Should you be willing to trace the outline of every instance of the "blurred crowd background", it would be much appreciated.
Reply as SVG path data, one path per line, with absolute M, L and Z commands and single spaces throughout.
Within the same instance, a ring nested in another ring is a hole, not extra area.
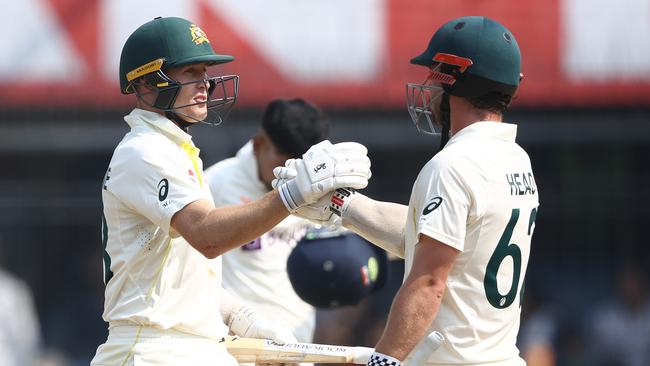
M 228 120 L 219 127 L 195 127 L 192 132 L 206 167 L 233 154 L 256 130 L 263 106 L 276 97 L 300 97 L 320 105 L 330 118 L 333 141 L 353 140 L 367 145 L 374 175 L 365 193 L 375 198 L 406 204 L 419 169 L 437 149 L 437 141 L 416 132 L 405 108 L 405 83 L 423 81 L 427 71 L 408 63 L 423 50 L 434 30 L 445 21 L 464 15 L 484 15 L 502 22 L 515 34 L 522 50 L 524 80 L 506 121 L 519 124 L 518 141 L 530 154 L 540 193 L 540 206 L 526 283 L 519 347 L 530 365 L 650 365 L 650 244 L 642 227 L 650 224 L 650 4 L 648 0 L 352 0 L 172 0 L 26 0 L 3 3 L 0 27 L 0 297 L 0 365 L 71 365 L 87 365 L 107 332 L 101 317 L 103 303 L 100 184 L 114 147 L 128 129 L 121 117 L 129 112 L 130 98 L 119 95 L 117 66 L 122 43 L 136 27 L 156 16 L 181 16 L 195 21 L 205 30 L 215 50 L 236 56 L 236 61 L 212 72 L 240 74 L 240 97 Z M 356 306 L 319 312 L 316 342 L 372 346 L 380 335 L 393 296 L 400 284 L 404 264 L 394 261 L 390 285 Z

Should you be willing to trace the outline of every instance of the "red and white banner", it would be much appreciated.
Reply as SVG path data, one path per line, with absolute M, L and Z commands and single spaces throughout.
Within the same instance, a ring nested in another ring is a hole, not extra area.
M 196 22 L 207 33 L 215 51 L 235 55 L 235 62 L 215 68 L 214 73 L 235 73 L 241 75 L 239 106 L 262 106 L 275 97 L 302 97 L 328 107 L 355 108 L 393 108 L 405 105 L 405 83 L 421 81 L 426 75 L 426 69 L 409 64 L 409 59 L 423 51 L 435 29 L 448 20 L 464 15 L 484 15 L 500 21 L 515 34 L 522 50 L 524 79 L 516 103 L 521 106 L 591 106 L 650 105 L 650 3 L 646 0 L 493 0 L 487 1 L 465 0 L 273 0 L 20 0 L 1 5 L 4 20 L 0 24 L 0 106 L 122 106 L 132 103 L 132 98 L 119 94 L 118 67 L 121 48 L 128 35 L 141 24 L 158 16 L 181 16 Z

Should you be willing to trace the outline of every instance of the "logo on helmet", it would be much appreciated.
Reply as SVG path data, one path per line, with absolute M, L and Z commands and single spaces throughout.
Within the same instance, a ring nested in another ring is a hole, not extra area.
M 207 37 L 207 36 L 203 30 L 194 24 L 192 24 L 190 28 L 192 39 L 193 42 L 198 45 L 203 43 L 204 42 L 210 43 Z

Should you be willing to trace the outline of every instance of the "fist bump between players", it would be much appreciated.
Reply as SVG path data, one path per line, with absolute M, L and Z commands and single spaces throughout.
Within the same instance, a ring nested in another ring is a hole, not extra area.
M 362 189 L 366 187 L 371 176 L 370 161 L 367 155 L 367 148 L 361 144 L 354 142 L 345 142 L 334 144 L 326 140 L 312 146 L 300 159 L 288 159 L 284 167 L 277 167 L 273 170 L 276 178 L 273 182 L 273 187 L 278 191 L 283 202 L 290 212 L 295 212 L 301 207 L 316 202 L 328 193 L 338 188 L 348 187 L 356 189 Z

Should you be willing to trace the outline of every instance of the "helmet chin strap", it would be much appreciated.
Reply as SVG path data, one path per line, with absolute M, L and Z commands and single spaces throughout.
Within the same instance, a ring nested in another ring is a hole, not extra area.
M 449 94 L 446 92 L 444 92 L 441 98 L 440 109 L 441 122 L 442 126 L 441 137 L 439 148 L 439 151 L 442 150 L 450 138 L 450 115 Z
M 173 122 L 180 128 L 185 132 L 188 132 L 189 128 L 194 123 L 188 122 L 182 118 L 176 113 L 172 111 L 165 111 L 165 116 Z

